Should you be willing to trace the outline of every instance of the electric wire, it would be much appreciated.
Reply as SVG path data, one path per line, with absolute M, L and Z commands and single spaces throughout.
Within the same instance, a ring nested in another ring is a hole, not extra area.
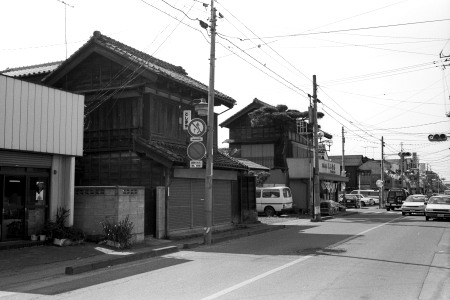
M 450 18 L 446 18 L 444 19 L 431 20 L 412 22 L 403 23 L 384 25 L 372 26 L 356 28 L 342 29 L 326 31 L 317 32 L 303 33 L 298 33 L 283 35 L 278 35 L 263 37 L 261 37 L 265 39 L 278 38 L 283 38 L 299 36 L 315 35 L 320 34 L 324 34 L 344 32 L 352 31 L 367 30 L 383 28 L 414 25 L 429 23 L 449 21 L 450 19 Z

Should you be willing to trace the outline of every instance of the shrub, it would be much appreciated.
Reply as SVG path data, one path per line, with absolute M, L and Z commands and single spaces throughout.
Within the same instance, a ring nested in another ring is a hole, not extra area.
M 118 243 L 120 248 L 129 248 L 132 244 L 131 240 L 133 236 L 132 231 L 134 227 L 134 223 L 129 220 L 129 216 L 127 214 L 126 218 L 118 222 L 118 224 L 113 224 L 107 219 L 101 223 L 106 240 L 109 240 Z
M 75 241 L 79 241 L 84 239 L 85 235 L 83 231 L 79 228 L 73 227 L 66 227 L 65 223 L 70 214 L 70 210 L 66 209 L 62 207 L 58 207 L 55 219 L 55 221 L 47 221 L 44 226 L 41 233 L 46 235 L 50 238 L 65 239 L 70 239 Z

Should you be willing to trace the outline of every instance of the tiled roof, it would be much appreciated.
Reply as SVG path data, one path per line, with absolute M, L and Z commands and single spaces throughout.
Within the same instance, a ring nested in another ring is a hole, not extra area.
M 79 49 L 60 65 L 61 70 L 67 64 L 79 53 L 92 44 L 95 44 L 105 48 L 123 57 L 128 60 L 135 62 L 154 73 L 172 80 L 181 84 L 198 90 L 204 93 L 208 93 L 208 86 L 188 76 L 186 71 L 182 67 L 173 65 L 124 44 L 102 34 L 96 30 L 88 42 Z M 214 96 L 220 98 L 224 105 L 230 108 L 236 104 L 236 101 L 232 98 L 216 90 Z M 46 79 L 51 78 L 52 74 L 49 74 Z
M 240 163 L 245 165 L 251 170 L 259 170 L 270 171 L 270 168 L 264 166 L 256 163 L 244 158 L 233 158 L 235 159 Z
M 35 65 L 19 67 L 15 68 L 7 68 L 6 70 L 0 71 L 0 73 L 8 76 L 15 77 L 20 77 L 41 74 L 48 74 L 50 73 L 58 67 L 62 62 L 63 61 L 56 61 L 58 62 L 53 62 Z
M 226 120 L 220 124 L 218 124 L 222 127 L 226 127 L 235 120 L 242 116 L 243 115 L 248 113 L 254 110 L 264 106 L 265 107 L 270 107 L 274 108 L 275 107 L 271 105 L 260 100 L 256 98 L 254 98 L 254 100 L 248 105 L 236 113 Z
M 187 154 L 187 145 L 183 145 L 170 143 L 161 141 L 149 141 L 142 138 L 136 137 L 136 142 L 145 147 L 148 151 L 152 152 L 161 157 L 163 157 L 169 161 L 173 162 L 174 165 L 180 165 L 187 166 L 190 160 Z M 213 158 L 213 164 L 214 168 L 248 170 L 248 167 L 244 164 L 238 163 L 240 162 L 234 160 L 214 149 Z M 204 166 L 206 165 L 206 159 L 203 158 Z

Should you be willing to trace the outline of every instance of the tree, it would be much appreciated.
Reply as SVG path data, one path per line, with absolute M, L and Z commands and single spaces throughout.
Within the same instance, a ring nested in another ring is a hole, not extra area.
M 277 105 L 276 107 L 268 106 L 263 106 L 249 113 L 252 128 L 253 127 L 259 127 L 272 126 L 280 129 L 281 135 L 278 142 L 281 146 L 281 150 L 284 166 L 284 172 L 286 172 L 286 184 L 288 184 L 287 162 L 288 138 L 288 132 L 294 130 L 295 130 L 296 120 L 300 118 L 304 120 L 309 118 L 309 112 L 307 111 L 301 112 L 297 110 L 289 110 L 286 105 Z M 324 114 L 318 111 L 317 116 L 318 119 L 322 118 Z

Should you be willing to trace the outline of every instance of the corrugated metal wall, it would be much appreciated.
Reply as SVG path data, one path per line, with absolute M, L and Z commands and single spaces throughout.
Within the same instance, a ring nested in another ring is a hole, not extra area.
M 0 75 L 0 148 L 16 150 L 78 156 L 82 156 L 83 142 L 84 96 L 71 93 Z

